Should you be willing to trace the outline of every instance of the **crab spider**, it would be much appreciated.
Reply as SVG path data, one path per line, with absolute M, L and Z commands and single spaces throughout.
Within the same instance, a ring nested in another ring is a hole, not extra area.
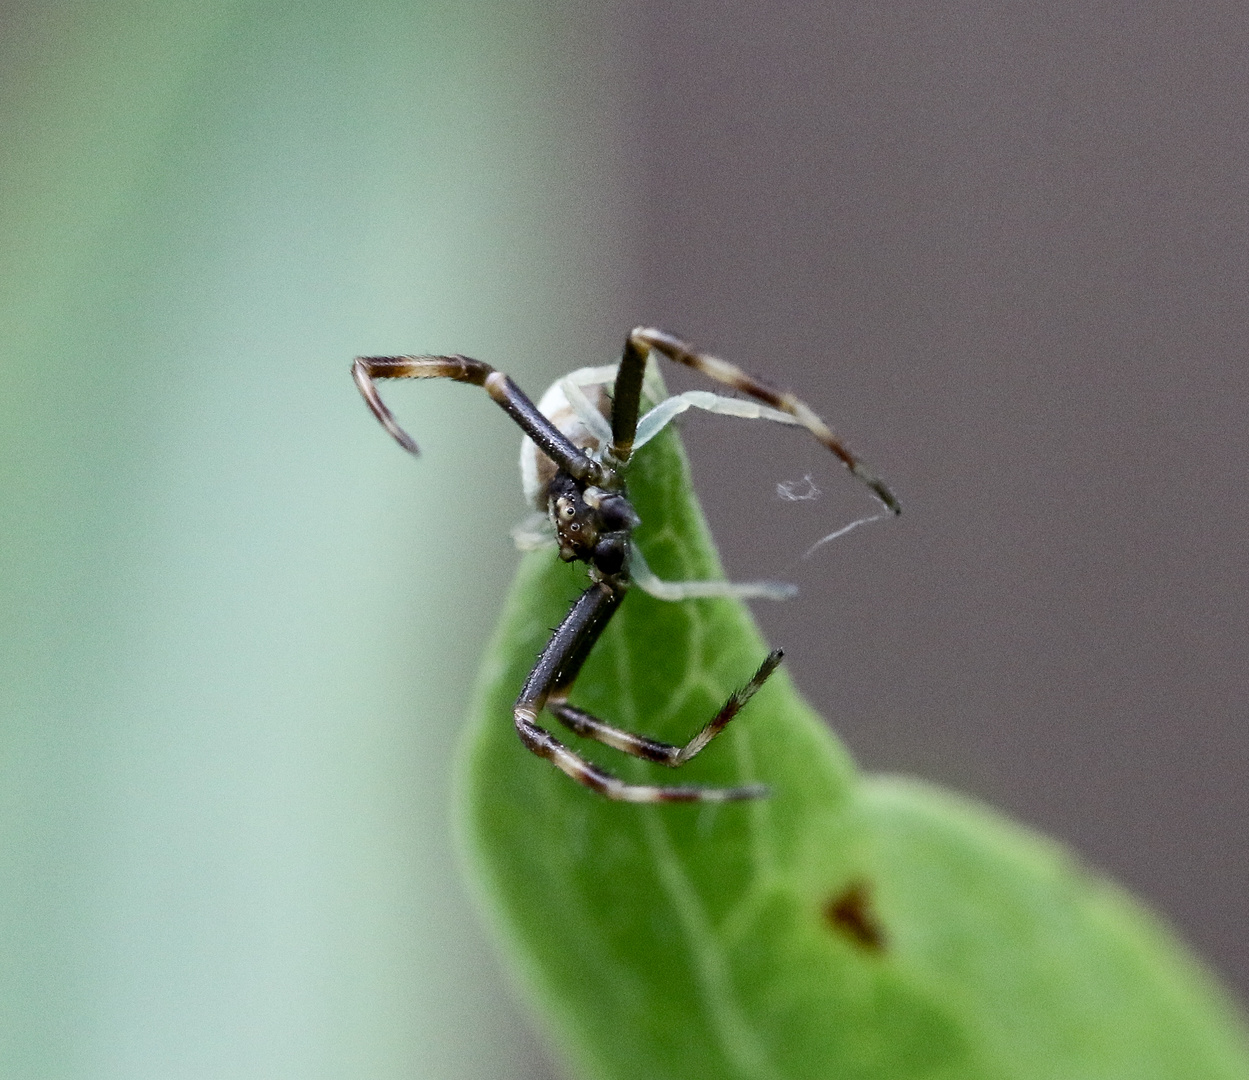
M 672 767 L 683 766 L 723 730 L 775 670 L 784 654 L 778 649 L 768 655 L 751 678 L 689 742 L 680 747 L 620 729 L 570 704 L 568 698 L 578 673 L 632 583 L 663 599 L 721 596 L 782 598 L 792 592 L 780 583 L 662 582 L 651 573 L 631 537 L 640 520 L 628 499 L 624 473 L 634 452 L 681 412 L 692 408 L 804 426 L 871 490 L 890 514 L 901 513 L 896 497 L 801 399 L 776 389 L 727 362 L 695 350 L 674 335 L 641 326 L 630 332 L 618 367 L 581 369 L 557 383 L 537 407 L 507 376 L 484 362 L 459 355 L 359 357 L 352 368 L 355 382 L 374 415 L 403 448 L 415 454 L 418 447 L 380 398 L 375 380 L 393 378 L 446 378 L 483 387 L 527 435 L 522 451 L 522 473 L 527 496 L 543 511 L 562 560 L 588 563 L 590 583 L 554 632 L 525 682 L 512 712 L 521 743 L 581 784 L 609 798 L 629 802 L 706 802 L 755 798 L 767 794 L 762 784 L 723 788 L 629 784 L 583 758 L 537 723 L 543 708 L 572 731 L 639 758 Z M 666 399 L 652 384 L 648 396 L 659 403 L 643 417 L 639 416 L 649 357 L 653 352 L 685 365 L 754 399 L 750 402 L 695 390 Z M 539 537 L 531 528 L 517 534 L 518 545 L 529 545 Z M 604 386 L 614 387 L 609 402 Z

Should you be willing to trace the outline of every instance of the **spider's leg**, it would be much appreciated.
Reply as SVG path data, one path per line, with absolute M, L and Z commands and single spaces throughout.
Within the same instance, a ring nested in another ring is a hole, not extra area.
M 670 581 L 659 579 L 650 569 L 637 544 L 632 543 L 629 550 L 629 571 L 631 583 L 655 598 L 666 601 L 711 598 L 788 600 L 797 595 L 798 589 L 794 584 L 776 581 L 736 582 L 713 580 Z
M 579 598 L 543 650 L 514 707 L 514 722 L 523 744 L 534 753 L 546 759 L 577 782 L 613 800 L 632 802 L 670 802 L 725 801 L 759 797 L 767 793 L 760 784 L 731 788 L 707 788 L 691 786 L 659 786 L 630 784 L 588 762 L 536 723 L 539 712 L 546 704 L 568 708 L 563 701 L 590 651 L 623 598 L 624 589 L 602 582 L 593 584 Z M 745 692 L 747 699 L 772 669 L 761 669 L 746 691 L 734 696 L 717 717 L 691 743 L 690 757 L 721 729 L 744 703 L 744 697 L 729 711 L 736 697 Z M 641 739 L 619 731 L 621 738 Z M 645 739 L 649 745 L 661 745 Z
M 673 361 L 686 365 L 767 405 L 791 416 L 804 426 L 856 476 L 867 485 L 891 513 L 900 514 L 901 508 L 896 497 L 883 481 L 879 478 L 835 436 L 829 427 L 808 405 L 793 394 L 773 387 L 725 361 L 710 355 L 697 352 L 679 338 L 658 329 L 638 327 L 631 332 L 626 343 L 616 387 L 617 403 L 621 397 L 622 385 L 633 394 L 633 420 L 629 422 L 627 400 L 618 427 L 613 409 L 613 455 L 626 462 L 632 452 L 636 425 L 636 399 L 646 356 L 653 349 Z
M 351 372 L 364 399 L 378 420 L 403 448 L 418 454 L 417 444 L 399 424 L 381 398 L 374 380 L 386 378 L 446 378 L 483 387 L 547 457 L 576 479 L 596 483 L 603 480 L 602 467 L 572 444 L 538 409 L 507 375 L 480 361 L 459 355 L 445 356 L 358 357 Z
M 553 694 L 546 707 L 566 726 L 579 735 L 591 738 L 636 757 L 677 768 L 699 753 L 738 713 L 780 664 L 783 654 L 779 649 L 771 652 L 747 684 L 730 695 L 718 713 L 685 746 L 677 746 L 617 728 L 570 704 Z
M 569 405 L 590 434 L 595 438 L 600 446 L 609 445 L 612 437 L 610 427 L 607 420 L 582 389 L 583 384 L 567 376 L 558 383 Z
M 749 419 L 760 419 L 795 426 L 802 426 L 798 420 L 789 414 L 759 403 L 717 395 L 707 391 L 692 390 L 667 398 L 639 419 L 633 450 L 640 449 L 677 416 L 691 408 L 696 408 L 717 414 Z
M 528 515 L 525 519 L 512 527 L 510 533 L 517 551 L 530 551 L 558 547 L 558 542 L 549 515 L 540 512 Z
M 604 457 L 612 467 L 617 468 L 627 464 L 633 452 L 641 401 L 641 395 L 649 349 L 645 344 L 636 339 L 636 331 L 627 338 L 615 381 L 611 414 L 612 441 Z

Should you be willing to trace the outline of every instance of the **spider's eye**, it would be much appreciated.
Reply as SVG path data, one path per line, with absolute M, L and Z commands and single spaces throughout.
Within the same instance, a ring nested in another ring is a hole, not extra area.
M 570 527 L 570 532 L 576 532 L 580 531 L 581 526 L 577 523 L 573 523 Z

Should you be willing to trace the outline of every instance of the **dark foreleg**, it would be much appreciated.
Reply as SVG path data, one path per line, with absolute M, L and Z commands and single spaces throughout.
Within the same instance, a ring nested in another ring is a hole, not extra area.
M 858 478 L 867 485 L 890 512 L 898 515 L 902 509 L 895 495 L 832 431 L 826 423 L 804 402 L 790 392 L 775 388 L 726 361 L 695 350 L 675 336 L 654 328 L 638 327 L 633 330 L 627 339 L 616 383 L 612 417 L 613 437 L 610 459 L 615 468 L 627 462 L 632 452 L 637 421 L 638 403 L 646 359 L 653 349 L 673 361 L 689 367 L 762 403 L 789 415 L 805 427 Z
M 508 376 L 485 363 L 465 356 L 435 356 L 360 357 L 355 360 L 352 370 L 353 377 L 365 401 L 378 420 L 403 448 L 414 454 L 419 452 L 416 442 L 399 424 L 379 395 L 375 380 L 398 378 L 446 378 L 483 387 L 546 456 L 576 479 L 596 483 L 602 481 L 602 468 L 568 440 L 516 385 Z
M 529 676 L 514 707 L 514 721 L 522 743 L 536 755 L 545 758 L 571 778 L 610 799 L 629 802 L 669 802 L 724 801 L 759 797 L 767 793 L 762 784 L 728 788 L 629 784 L 581 757 L 536 723 L 544 705 L 567 724 L 570 711 L 589 722 L 584 733 L 618 749 L 657 761 L 660 757 L 636 752 L 636 747 L 662 747 L 660 743 L 613 728 L 568 705 L 564 700 L 587 656 L 623 597 L 623 591 L 602 582 L 586 590 L 554 633 Z M 779 663 L 780 654 L 771 655 L 748 686 L 731 697 L 719 714 L 685 748 L 672 748 L 681 759 L 663 763 L 679 765 L 703 748 L 730 720 Z

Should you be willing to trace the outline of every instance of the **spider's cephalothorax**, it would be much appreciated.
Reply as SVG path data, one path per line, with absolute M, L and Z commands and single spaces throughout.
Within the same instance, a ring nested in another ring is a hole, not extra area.
M 641 523 L 623 490 L 612 491 L 598 486 L 585 486 L 561 470 L 549 483 L 547 494 L 548 515 L 558 541 L 560 556 L 564 561 L 586 561 L 600 576 L 615 577 L 624 573 L 632 529 Z
M 752 377 L 730 363 L 696 352 L 678 338 L 655 329 L 637 328 L 628 335 L 619 368 L 583 371 L 585 386 L 612 380 L 614 393 L 591 403 L 573 376 L 559 384 L 563 417 L 544 398 L 541 410 L 503 373 L 480 361 L 461 356 L 360 357 L 354 363 L 353 376 L 370 409 L 401 446 L 416 454 L 418 448 L 377 394 L 375 379 L 443 377 L 484 387 L 528 436 L 521 460 L 527 492 L 545 513 L 563 560 L 587 562 L 591 582 L 553 634 L 522 687 L 514 708 L 514 722 L 523 744 L 580 783 L 612 799 L 635 802 L 718 801 L 752 798 L 767 794 L 759 783 L 727 788 L 630 784 L 599 768 L 560 742 L 536 721 L 544 708 L 573 732 L 645 760 L 676 768 L 700 752 L 733 718 L 779 665 L 783 653 L 773 650 L 752 677 L 688 743 L 679 747 L 617 728 L 567 702 L 580 669 L 632 583 L 669 601 L 712 596 L 788 596 L 792 591 L 775 583 L 661 582 L 650 573 L 630 537 L 640 520 L 627 498 L 623 475 L 634 451 L 679 412 L 692 406 L 732 415 L 771 419 L 805 427 L 873 491 L 891 514 L 901 510 L 890 489 L 864 466 L 805 403 Z M 696 370 L 754 399 L 754 403 L 693 391 L 663 401 L 638 421 L 647 360 L 652 351 Z

